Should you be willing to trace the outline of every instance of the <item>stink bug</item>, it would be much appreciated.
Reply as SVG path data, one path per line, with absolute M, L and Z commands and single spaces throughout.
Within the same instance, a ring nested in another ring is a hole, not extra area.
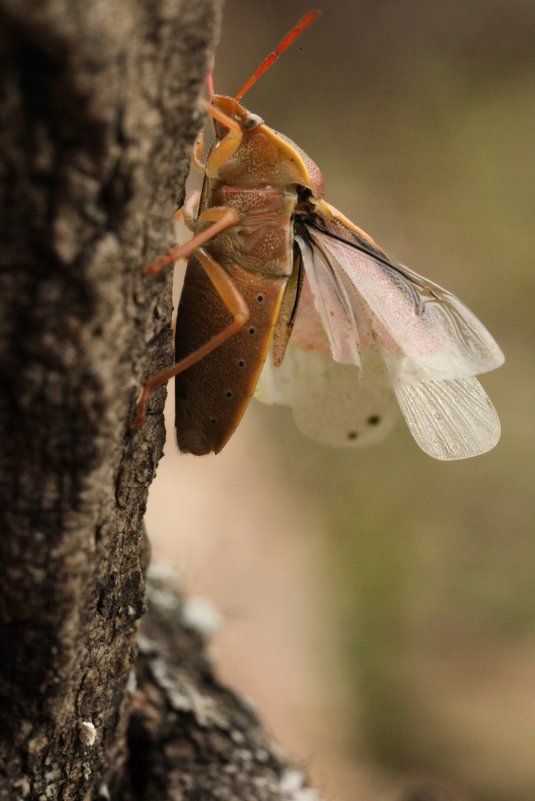
M 495 410 L 475 375 L 496 368 L 503 362 L 503 354 L 483 325 L 454 295 L 392 260 L 371 238 L 325 200 L 322 174 L 316 164 L 291 140 L 272 129 L 240 102 L 253 83 L 319 14 L 310 11 L 280 43 L 233 98 L 212 94 L 207 110 L 214 123 L 215 139 L 204 165 L 199 165 L 200 144 L 195 147 L 193 161 L 205 171 L 202 192 L 188 196 L 183 210 L 184 220 L 195 236 L 156 261 L 147 269 L 152 275 L 182 257 L 189 257 L 176 328 L 176 364 L 146 381 L 139 400 L 135 425 L 141 425 L 149 392 L 176 376 L 176 426 L 179 449 L 196 454 L 219 452 L 231 436 L 255 390 L 260 400 L 292 406 L 298 427 L 317 440 L 339 446 L 365 445 L 383 437 L 389 429 L 396 400 L 418 445 L 433 458 L 447 460 L 467 458 L 489 450 L 499 441 L 500 424 Z

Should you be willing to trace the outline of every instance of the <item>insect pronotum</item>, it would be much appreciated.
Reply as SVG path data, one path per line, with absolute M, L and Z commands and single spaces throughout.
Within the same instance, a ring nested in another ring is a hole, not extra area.
M 205 173 L 202 191 L 187 196 L 182 212 L 186 224 L 194 233 L 193 239 L 156 260 L 147 270 L 153 275 L 180 258 L 189 257 L 176 326 L 176 364 L 147 380 L 140 396 L 134 425 L 141 425 L 149 392 L 176 376 L 176 427 L 179 450 L 200 455 L 221 450 L 233 433 L 253 393 L 266 402 L 291 405 L 299 429 L 321 442 L 339 446 L 365 445 L 381 439 L 390 429 L 396 400 L 418 445 L 432 457 L 443 460 L 462 459 L 482 453 L 495 446 L 501 433 L 497 413 L 475 375 L 498 367 L 505 358 L 491 336 L 471 311 L 452 294 L 391 259 L 376 242 L 325 200 L 323 178 L 318 167 L 300 148 L 242 105 L 242 98 L 260 76 L 320 13 L 308 12 L 233 97 L 212 94 L 207 110 L 213 121 L 215 136 L 204 165 L 200 163 L 202 140 L 194 148 L 193 163 Z

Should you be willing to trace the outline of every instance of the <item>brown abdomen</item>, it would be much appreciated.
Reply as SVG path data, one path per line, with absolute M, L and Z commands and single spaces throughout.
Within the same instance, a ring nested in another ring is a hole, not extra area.
M 220 451 L 236 427 L 253 393 L 270 344 L 282 297 L 288 277 L 262 276 L 234 265 L 228 271 L 249 308 L 251 318 L 242 329 L 210 354 L 176 377 L 176 414 L 175 418 L 177 441 L 179 450 L 199 455 Z M 188 355 L 230 324 L 233 319 L 194 255 L 189 261 L 177 315 L 176 338 L 176 361 Z

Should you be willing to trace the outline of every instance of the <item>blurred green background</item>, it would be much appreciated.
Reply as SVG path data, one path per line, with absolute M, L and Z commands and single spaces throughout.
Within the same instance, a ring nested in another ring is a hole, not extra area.
M 401 422 L 385 443 L 372 449 L 337 452 L 304 440 L 294 428 L 288 411 L 254 405 L 226 450 L 217 459 L 178 458 L 169 442 L 149 514 L 158 553 L 176 559 L 192 589 L 213 597 L 232 617 L 226 676 L 239 687 L 246 660 L 236 658 L 238 622 L 247 616 L 262 642 L 284 625 L 291 635 L 270 647 L 282 661 L 256 682 L 248 678 L 251 693 L 261 695 L 267 680 L 276 686 L 262 707 L 278 737 L 309 763 L 314 777 L 337 801 L 394 799 L 422 780 L 447 788 L 453 799 L 532 801 L 535 796 L 535 569 L 534 446 L 535 224 L 535 3 L 525 0 L 339 1 L 322 3 L 323 15 L 246 96 L 247 106 L 296 142 L 322 167 L 328 199 L 401 261 L 454 292 L 482 319 L 506 354 L 506 366 L 482 378 L 502 420 L 502 441 L 491 453 L 465 462 L 438 463 L 421 453 Z M 306 0 L 275 2 L 227 0 L 214 77 L 217 92 L 232 95 L 310 5 Z M 161 524 L 183 478 L 197 483 L 182 502 L 191 536 L 176 526 L 172 548 Z M 301 636 L 308 644 L 306 657 L 294 664 L 298 676 L 289 680 L 285 654 Z M 241 549 L 242 561 L 232 581 L 238 600 L 221 587 L 233 551 Z M 291 708 L 311 664 L 310 692 L 294 715 Z M 276 616 L 254 618 L 254 600 L 246 601 L 246 589 Z M 271 570 L 269 587 L 249 577 L 254 562 L 259 575 Z M 306 715 L 318 697 L 322 698 L 313 726 Z M 307 729 L 325 734 L 307 743 Z M 301 741 L 295 723 L 304 714 Z M 191 551 L 207 540 L 197 557 Z

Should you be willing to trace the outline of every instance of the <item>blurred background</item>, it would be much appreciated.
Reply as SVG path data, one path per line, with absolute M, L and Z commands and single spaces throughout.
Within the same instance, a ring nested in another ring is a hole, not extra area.
M 334 0 L 320 4 L 323 15 L 249 92 L 246 105 L 296 142 L 318 162 L 325 177 L 327 198 L 405 264 L 456 293 L 483 320 L 506 354 L 506 365 L 482 380 L 500 414 L 504 433 L 496 450 L 475 459 L 451 463 L 434 462 L 418 449 L 401 420 L 386 442 L 369 450 L 335 451 L 305 440 L 294 428 L 290 411 L 252 404 L 233 439 L 218 457 L 179 456 L 173 446 L 171 390 L 168 444 L 151 493 L 148 521 L 156 558 L 174 562 L 188 593 L 210 599 L 226 618 L 213 644 L 222 677 L 250 695 L 275 737 L 308 769 L 315 784 L 333 801 L 466 801 L 532 801 L 535 796 L 535 568 L 534 449 L 535 225 L 535 4 L 529 0 Z M 309 0 L 274 2 L 227 0 L 214 76 L 217 92 L 232 95 L 311 4 Z

